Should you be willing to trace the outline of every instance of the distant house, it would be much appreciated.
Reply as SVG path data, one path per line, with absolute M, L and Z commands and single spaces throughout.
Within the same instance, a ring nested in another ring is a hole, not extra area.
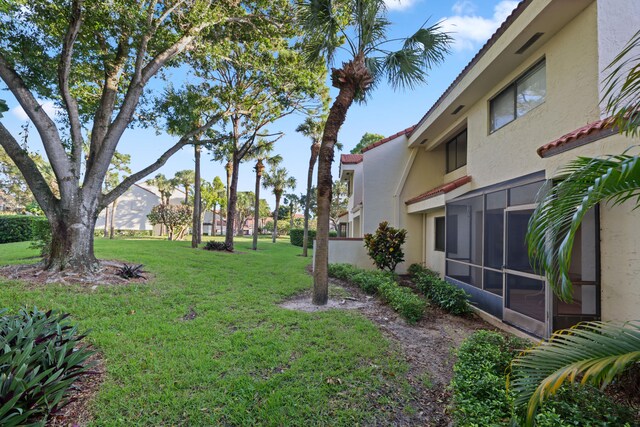
M 535 273 L 530 264 L 524 239 L 539 189 L 550 181 L 560 167 L 576 157 L 620 153 L 640 141 L 621 136 L 612 128 L 600 101 L 608 65 L 640 26 L 640 2 L 636 0 L 523 0 L 417 124 L 364 149 L 362 156 L 342 155 L 339 175 L 349 186 L 349 208 L 345 219 L 348 239 L 329 241 L 329 262 L 348 262 L 372 268 L 361 241 L 362 234 L 374 232 L 380 221 L 409 230 L 404 248 L 406 261 L 397 269 L 403 273 L 412 262 L 425 265 L 470 294 L 480 313 L 540 337 L 548 337 L 551 332 L 589 319 L 622 320 L 638 319 L 640 303 L 640 241 L 639 214 L 628 203 L 619 206 L 603 205 L 587 214 L 574 244 L 571 271 L 574 288 L 574 304 L 563 303 L 552 294 L 544 276 Z
M 160 193 L 156 187 L 143 183 L 135 183 L 118 199 L 114 220 L 114 228 L 117 230 L 150 231 L 154 235 L 160 235 L 160 226 L 154 227 L 149 221 L 147 217 L 153 207 L 161 203 Z M 105 226 L 105 213 L 108 212 L 111 216 L 111 205 L 100 213 L 96 222 L 96 230 L 102 230 Z M 184 201 L 184 192 L 178 189 L 175 189 L 170 199 L 170 203 L 178 205 Z

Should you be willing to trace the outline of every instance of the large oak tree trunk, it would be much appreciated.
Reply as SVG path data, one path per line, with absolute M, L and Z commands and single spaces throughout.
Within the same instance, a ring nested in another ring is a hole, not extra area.
M 255 168 L 256 172 L 255 195 L 254 210 L 253 237 L 252 249 L 257 251 L 258 237 L 258 221 L 260 214 L 260 187 L 261 179 L 264 168 L 263 161 L 259 159 L 256 164 Z
M 194 147 L 195 166 L 194 199 L 193 219 L 192 230 L 192 248 L 197 248 L 200 242 L 201 226 L 201 189 L 200 164 L 201 146 L 197 144 Z
M 239 168 L 239 162 L 236 161 L 236 154 L 234 151 L 232 160 L 231 177 L 231 181 L 228 190 L 228 196 L 227 217 L 225 241 L 230 250 L 233 250 L 234 240 L 234 222 L 236 215 L 237 191 Z
M 324 129 L 318 160 L 318 171 L 317 226 L 314 277 L 314 285 L 312 303 L 318 305 L 326 305 L 328 298 L 328 253 L 330 209 L 332 194 L 332 180 L 331 167 L 334 156 L 334 147 L 337 141 L 338 133 L 346 118 L 347 112 L 355 98 L 357 89 L 364 91 L 371 85 L 372 79 L 365 65 L 363 56 L 357 56 L 354 60 L 344 64 L 342 69 L 332 69 L 332 85 L 339 89 L 339 93 L 330 109 Z
M 313 171 L 317 160 L 318 154 L 320 148 L 320 144 L 315 143 L 311 145 L 311 153 L 308 172 L 307 181 L 305 204 L 304 211 L 304 221 L 303 244 L 303 251 L 302 256 L 307 257 L 308 255 L 309 231 L 310 204 L 311 192 L 312 187 Z

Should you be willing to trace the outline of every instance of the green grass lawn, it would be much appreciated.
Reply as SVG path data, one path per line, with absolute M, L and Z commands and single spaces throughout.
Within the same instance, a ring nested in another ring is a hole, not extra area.
M 142 264 L 156 277 L 148 283 L 120 286 L 105 286 L 93 291 L 85 287 L 52 285 L 35 287 L 16 282 L 0 281 L 0 306 L 15 312 L 21 307 L 37 305 L 41 309 L 55 308 L 70 313 L 83 329 L 91 329 L 89 338 L 102 352 L 106 361 L 107 377 L 93 405 L 96 425 L 327 425 L 385 424 L 389 421 L 381 407 L 398 404 L 410 391 L 403 374 L 407 367 L 372 323 L 357 312 L 333 311 L 311 314 L 290 311 L 277 306 L 282 299 L 312 287 L 312 279 L 304 270 L 310 260 L 298 256 L 300 249 L 283 241 L 273 244 L 265 240 L 260 242 L 259 252 L 250 251 L 250 239 L 237 239 L 236 254 L 191 250 L 189 242 L 171 242 L 160 240 L 96 240 L 96 255 L 103 259 L 115 259 Z M 0 264 L 32 262 L 36 251 L 27 248 L 29 243 L 0 244 Z M 380 388 L 392 391 L 393 397 L 372 398 Z M 192 307 L 198 316 L 189 322 L 181 319 Z

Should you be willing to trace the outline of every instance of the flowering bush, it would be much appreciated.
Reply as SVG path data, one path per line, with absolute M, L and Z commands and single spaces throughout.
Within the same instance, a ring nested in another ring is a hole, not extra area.
M 393 272 L 398 264 L 404 260 L 404 254 L 402 250 L 402 246 L 406 238 L 407 230 L 390 227 L 385 220 L 379 226 L 375 234 L 365 234 L 364 241 L 369 255 L 377 267 L 382 270 L 386 269 Z

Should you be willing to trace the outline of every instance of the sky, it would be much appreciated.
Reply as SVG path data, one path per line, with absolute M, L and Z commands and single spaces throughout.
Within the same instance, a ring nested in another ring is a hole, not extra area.
M 451 52 L 442 64 L 429 72 L 427 83 L 410 91 L 395 91 L 384 81 L 379 84 L 366 104 L 353 104 L 340 131 L 338 140 L 344 145 L 343 153 L 348 153 L 366 132 L 381 134 L 387 136 L 416 124 L 516 6 L 518 2 L 513 0 L 387 0 L 388 18 L 392 23 L 389 38 L 407 37 L 425 23 L 429 25 L 440 22 L 443 30 L 449 33 L 454 39 Z M 294 114 L 269 125 L 269 131 L 282 131 L 285 135 L 275 144 L 274 151 L 283 157 L 282 164 L 297 181 L 297 187 L 294 192 L 298 194 L 305 192 L 310 149 L 310 141 L 294 130 L 305 119 L 302 114 Z M 178 138 L 164 134 L 157 135 L 153 129 L 127 129 L 117 150 L 131 155 L 131 167 L 134 172 L 143 168 L 154 161 L 167 149 L 176 142 Z M 7 100 L 10 110 L 1 121 L 13 135 L 17 137 L 28 117 L 6 89 L 0 96 Z M 171 178 L 176 171 L 193 168 L 193 148 L 185 147 L 168 160 L 167 164 L 153 174 L 163 173 Z M 217 175 L 225 181 L 224 164 L 213 162 L 210 155 L 205 152 L 202 157 L 202 177 L 210 182 Z M 255 177 L 251 162 L 241 164 L 238 191 L 254 191 Z M 31 124 L 29 142 L 31 150 L 42 151 L 35 129 Z M 273 209 L 275 203 L 273 195 L 263 188 L 260 198 L 266 198 Z M 333 177 L 337 178 L 340 152 L 336 152 L 333 168 Z M 56 111 L 52 103 L 44 102 L 43 109 L 52 114 Z M 330 93 L 333 99 L 337 93 L 333 87 Z

